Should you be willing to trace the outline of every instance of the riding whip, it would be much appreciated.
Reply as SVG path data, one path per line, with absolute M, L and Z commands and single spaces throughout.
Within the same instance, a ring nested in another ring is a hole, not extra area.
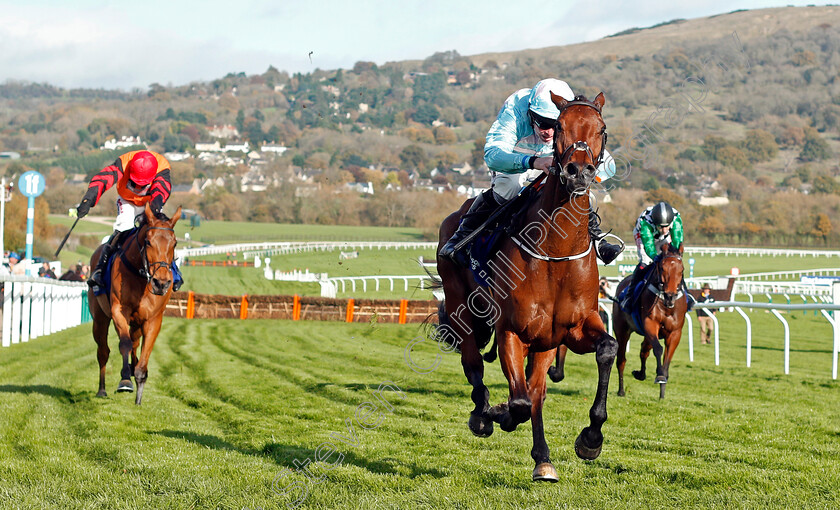
M 58 257 L 59 254 L 70 235 L 78 222 L 80 218 L 78 216 L 67 233 L 62 240 L 56 252 L 55 253 L 55 257 Z

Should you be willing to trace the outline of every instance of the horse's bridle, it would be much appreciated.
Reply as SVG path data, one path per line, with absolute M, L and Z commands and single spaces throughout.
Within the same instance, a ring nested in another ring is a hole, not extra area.
M 661 297 L 666 295 L 664 288 L 664 282 L 662 276 L 663 271 L 662 266 L 665 260 L 670 257 L 675 257 L 682 261 L 682 256 L 676 252 L 669 251 L 664 253 L 658 264 L 655 265 L 655 271 L 657 279 L 656 286 L 659 292 L 655 294 L 657 299 L 662 300 L 664 305 L 664 299 Z M 680 296 L 681 291 L 680 288 L 680 282 L 677 285 L 677 291 L 674 295 L 677 300 Z
M 136 273 L 145 278 L 150 283 L 154 275 L 160 268 L 166 268 L 172 271 L 172 263 L 161 261 L 156 262 L 150 265 L 145 250 L 145 243 L 140 243 L 139 236 L 142 227 L 137 231 L 133 237 L 137 242 L 143 263 L 143 269 L 136 269 Z M 148 226 L 146 231 L 156 229 L 170 231 L 174 233 L 174 229 L 166 227 L 162 227 Z
M 560 110 L 560 114 L 554 125 L 554 130 L 553 153 L 554 161 L 549 171 L 552 175 L 556 175 L 562 178 L 561 169 L 565 166 L 564 163 L 569 160 L 574 153 L 580 151 L 585 152 L 596 169 L 603 163 L 606 145 L 608 136 L 605 129 L 602 133 L 602 140 L 601 151 L 596 159 L 586 141 L 580 140 L 574 142 L 567 147 L 561 152 L 558 149 L 557 139 L 563 134 L 560 122 L 560 118 L 565 110 L 570 107 L 576 105 L 586 106 L 595 109 L 601 116 L 601 108 L 596 104 L 588 100 L 583 96 L 576 96 L 573 101 L 567 102 Z

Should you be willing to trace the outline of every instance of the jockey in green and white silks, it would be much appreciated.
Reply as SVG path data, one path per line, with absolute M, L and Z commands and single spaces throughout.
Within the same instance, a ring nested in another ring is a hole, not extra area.
M 522 187 L 526 186 L 549 168 L 553 160 L 553 148 L 554 126 L 561 112 L 551 100 L 550 92 L 572 102 L 575 96 L 567 83 L 556 79 L 546 79 L 537 83 L 535 87 L 518 90 L 506 99 L 487 135 L 484 152 L 485 161 L 491 173 L 492 185 L 490 189 L 477 196 L 470 209 L 464 216 L 458 229 L 440 251 L 440 255 L 454 258 L 456 245 L 471 232 L 480 226 L 497 207 L 516 197 Z M 609 244 L 603 240 L 604 235 L 599 228 L 600 221 L 594 211 L 590 211 L 589 220 L 590 233 L 595 243 L 598 256 L 606 265 L 612 262 L 622 250 L 621 246 Z M 615 163 L 608 151 L 604 150 L 604 161 L 597 169 L 595 181 L 602 182 L 615 175 Z
M 660 202 L 647 208 L 639 217 L 634 228 L 633 233 L 638 252 L 640 266 L 644 267 L 651 263 L 653 258 L 660 252 L 662 245 L 669 242 L 676 249 L 683 241 L 683 226 L 680 213 L 666 202 Z
M 645 209 L 637 220 L 633 232 L 634 239 L 637 247 L 639 262 L 634 271 L 629 285 L 629 289 L 620 305 L 622 309 L 629 310 L 633 294 L 632 290 L 638 283 L 645 269 L 661 251 L 662 247 L 669 243 L 676 249 L 683 243 L 684 238 L 683 225 L 679 212 L 668 203 L 663 201 Z M 690 297 L 683 281 L 680 288 Z M 689 309 L 693 304 L 693 297 L 688 302 Z

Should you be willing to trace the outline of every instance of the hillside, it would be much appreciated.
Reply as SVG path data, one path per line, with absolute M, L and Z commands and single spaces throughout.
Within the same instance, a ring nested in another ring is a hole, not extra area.
M 437 53 L 422 61 L 391 62 L 381 66 L 360 60 L 352 68 L 291 75 L 271 67 L 261 74 L 232 73 L 216 80 L 127 92 L 89 89 L 62 89 L 46 84 L 8 82 L 0 86 L 0 151 L 20 154 L 20 160 L 0 159 L 0 168 L 8 178 L 34 167 L 48 177 L 46 200 L 54 213 L 76 205 L 89 176 L 128 148 L 101 150 L 108 139 L 131 136 L 173 160 L 174 204 L 197 210 L 207 219 L 285 223 L 416 227 L 433 239 L 440 220 L 469 194 L 489 183 L 482 153 L 484 136 L 504 97 L 545 77 L 558 76 L 589 97 L 604 90 L 611 152 L 635 161 L 628 177 L 612 181 L 618 188 L 601 210 L 606 225 L 627 236 L 639 209 L 654 199 L 667 199 L 682 211 L 691 242 L 757 244 L 840 245 L 840 186 L 836 156 L 840 150 L 840 6 L 753 10 L 689 20 L 674 20 L 584 44 L 464 57 L 455 51 Z M 20 227 L 7 224 L 7 240 L 23 238 L 8 230 Z M 110 196 L 98 213 L 110 214 Z
M 813 6 L 809 7 L 787 7 L 737 11 L 701 18 L 665 21 L 653 27 L 630 29 L 626 35 L 613 35 L 599 40 L 583 43 L 511 52 L 478 54 L 469 57 L 474 64 L 480 65 L 490 59 L 500 63 L 510 63 L 517 59 L 530 58 L 537 60 L 556 58 L 567 61 L 583 59 L 600 59 L 610 56 L 622 58 L 647 56 L 671 47 L 681 46 L 685 43 L 724 37 L 736 31 L 740 40 L 745 43 L 772 36 L 781 31 L 802 33 L 824 24 L 837 25 L 840 21 L 840 6 Z

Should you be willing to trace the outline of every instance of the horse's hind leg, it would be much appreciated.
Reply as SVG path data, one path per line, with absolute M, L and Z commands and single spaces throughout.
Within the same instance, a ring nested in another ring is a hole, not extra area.
M 108 336 L 108 329 L 111 321 L 100 312 L 94 319 L 93 324 L 93 337 L 97 344 L 97 357 L 99 365 L 99 387 L 96 397 L 107 397 L 107 393 L 105 387 L 105 379 L 107 363 L 109 358 L 110 351 L 107 340 Z
M 546 373 L 553 360 L 552 351 L 533 353 L 529 358 L 529 364 L 532 368 L 528 381 L 528 392 L 531 402 L 531 416 L 533 443 L 531 454 L 535 462 L 535 467 L 531 477 L 535 481 L 541 481 L 558 482 L 559 478 L 555 469 L 551 462 L 549 449 L 546 443 L 543 422 L 542 411 L 546 393 Z
M 640 370 L 636 371 L 632 371 L 632 375 L 639 381 L 644 381 L 646 378 L 646 361 L 650 353 L 651 345 L 646 337 L 641 341 L 640 356 L 641 363 Z
M 599 374 L 596 395 L 590 410 L 590 425 L 582 430 L 575 442 L 575 452 L 582 460 L 593 460 L 599 456 L 603 442 L 602 426 L 607 418 L 607 411 L 606 406 L 610 373 L 617 354 L 618 344 L 614 338 L 602 331 L 600 336 L 595 343 L 596 351 L 596 359 Z
M 134 388 L 130 378 L 131 374 L 129 358 L 132 348 L 132 341 L 129 324 L 123 315 L 118 304 L 112 307 L 112 316 L 115 328 L 119 336 L 119 350 L 123 360 L 123 366 L 121 370 L 121 379 L 116 391 L 119 392 L 132 392 Z
M 490 416 L 500 424 L 501 428 L 508 432 L 515 430 L 518 425 L 530 419 L 531 415 L 532 402 L 528 394 L 528 386 L 523 365 L 527 349 L 516 334 L 509 331 L 505 331 L 499 343 L 499 351 L 502 370 L 509 382 L 509 400 L 490 409 Z M 539 369 L 545 372 L 550 362 L 549 357 L 549 363 Z M 534 366 L 534 373 L 539 368 Z M 497 328 L 497 338 L 499 333 Z
M 564 344 L 557 348 L 556 359 L 556 366 L 550 366 L 548 370 L 548 375 L 553 382 L 559 382 L 563 380 L 565 376 L 564 371 L 564 365 L 567 352 L 567 348 Z
M 618 396 L 625 396 L 624 377 L 624 371 L 626 363 L 626 346 L 629 339 L 630 333 L 629 329 L 621 327 L 617 324 L 615 330 L 618 347 L 616 358 L 616 366 L 619 379 Z

